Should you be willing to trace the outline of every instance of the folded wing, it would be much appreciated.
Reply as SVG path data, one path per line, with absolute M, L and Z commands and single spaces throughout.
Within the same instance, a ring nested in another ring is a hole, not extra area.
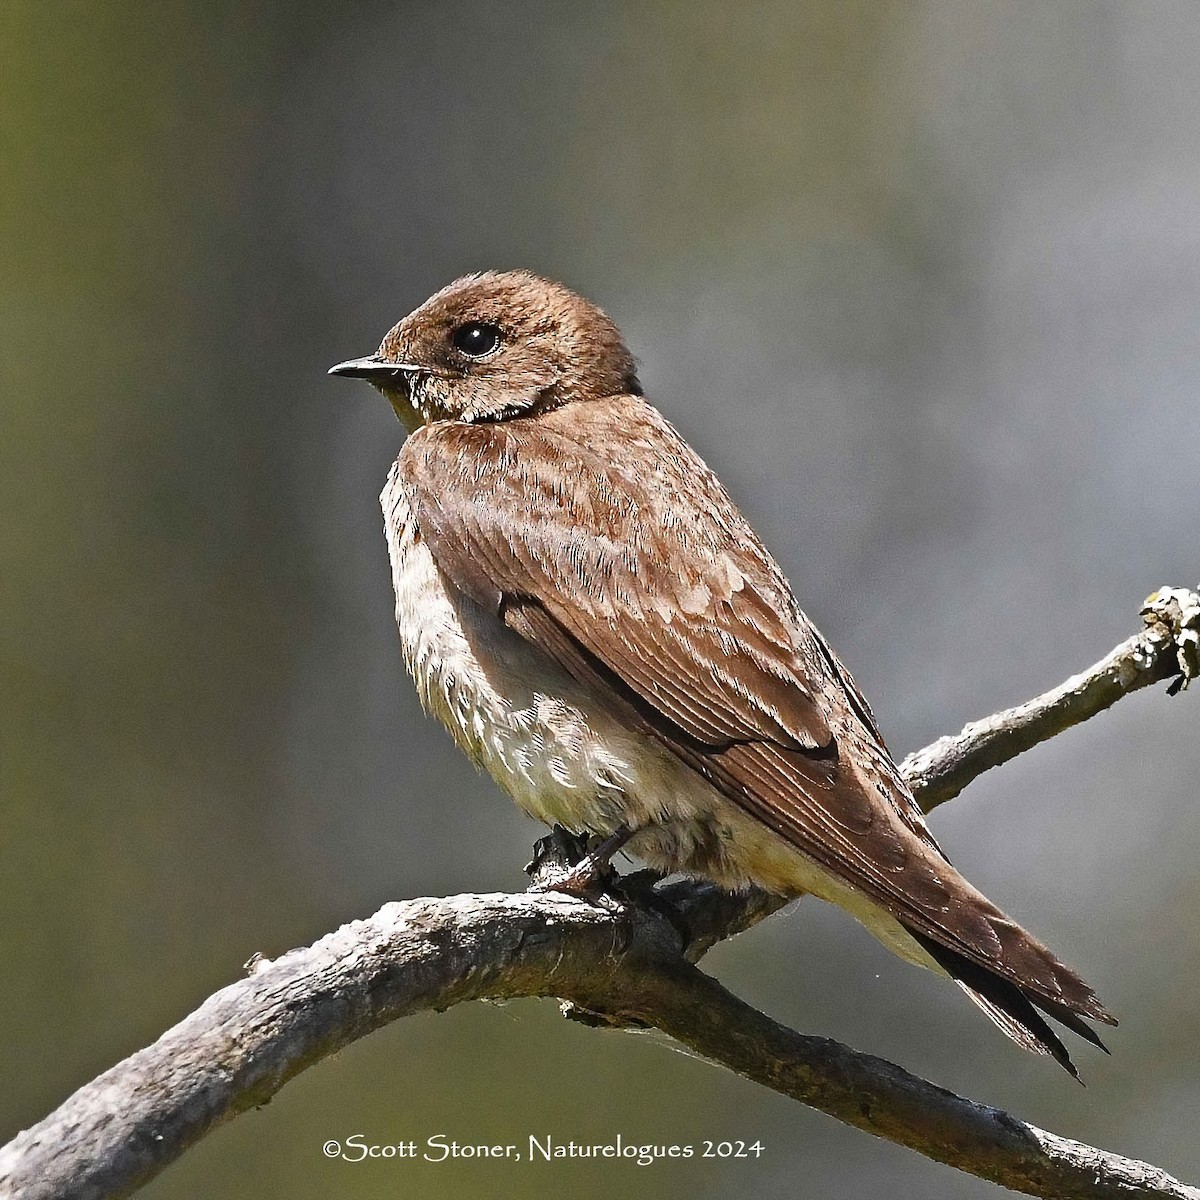
M 885 908 L 922 941 L 946 951 L 937 958 L 1011 1036 L 1013 1022 L 1045 1051 L 1066 1057 L 1008 1003 L 1004 986 L 987 991 L 980 980 L 996 976 L 1047 1011 L 1113 1021 L 1084 982 L 966 882 L 944 858 L 884 747 L 873 716 L 853 681 L 797 605 L 785 578 L 713 474 L 655 410 L 637 397 L 615 397 L 503 423 L 429 425 L 410 437 L 400 458 L 402 476 L 413 492 L 418 530 L 446 578 L 575 675 L 588 681 L 726 796 L 814 861 Z M 619 459 L 603 452 L 616 444 L 626 449 Z

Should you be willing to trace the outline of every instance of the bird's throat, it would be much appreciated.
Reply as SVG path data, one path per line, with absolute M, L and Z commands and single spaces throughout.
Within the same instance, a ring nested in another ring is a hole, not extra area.
M 414 432 L 426 423 L 426 419 L 420 410 L 414 406 L 407 389 L 387 388 L 379 388 L 388 401 L 401 423 L 409 433 Z

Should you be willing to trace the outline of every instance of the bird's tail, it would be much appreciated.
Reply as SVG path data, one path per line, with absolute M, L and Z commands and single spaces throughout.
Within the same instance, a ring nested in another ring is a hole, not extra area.
M 1038 1054 L 1051 1056 L 1079 1081 L 1079 1075 L 1064 1045 L 1041 1013 L 1047 1014 L 1079 1036 L 1107 1053 L 1107 1048 L 1095 1032 L 1080 1016 L 1065 1005 L 1029 991 L 920 933 L 908 930 L 938 964 L 995 1023 L 1009 1037 L 1024 1048 Z

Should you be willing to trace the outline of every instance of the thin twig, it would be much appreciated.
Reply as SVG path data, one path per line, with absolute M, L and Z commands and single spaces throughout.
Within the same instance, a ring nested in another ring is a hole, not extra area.
M 1102 712 L 1123 696 L 1162 680 L 1177 677 L 1179 691 L 1195 676 L 1200 604 L 1196 591 L 1164 587 L 1147 598 L 1142 613 L 1146 629 L 1120 645 L 1086 671 L 1030 701 L 969 724 L 957 735 L 945 736 L 909 756 L 899 765 L 912 791 L 925 813 L 958 795 L 974 778 L 1040 743 Z

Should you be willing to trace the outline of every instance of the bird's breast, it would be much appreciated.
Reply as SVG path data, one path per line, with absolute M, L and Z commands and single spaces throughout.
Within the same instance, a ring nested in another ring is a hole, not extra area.
M 472 761 L 489 772 L 526 812 L 547 823 L 559 822 L 573 829 L 608 833 L 630 819 L 660 818 L 665 795 L 678 791 L 680 767 L 661 747 L 620 724 L 589 691 L 504 625 L 497 615 L 486 611 L 446 583 L 417 527 L 407 489 L 394 468 L 381 498 L 392 566 L 397 621 L 403 656 L 425 708 L 440 719 Z M 630 806 L 646 810 L 631 814 Z

